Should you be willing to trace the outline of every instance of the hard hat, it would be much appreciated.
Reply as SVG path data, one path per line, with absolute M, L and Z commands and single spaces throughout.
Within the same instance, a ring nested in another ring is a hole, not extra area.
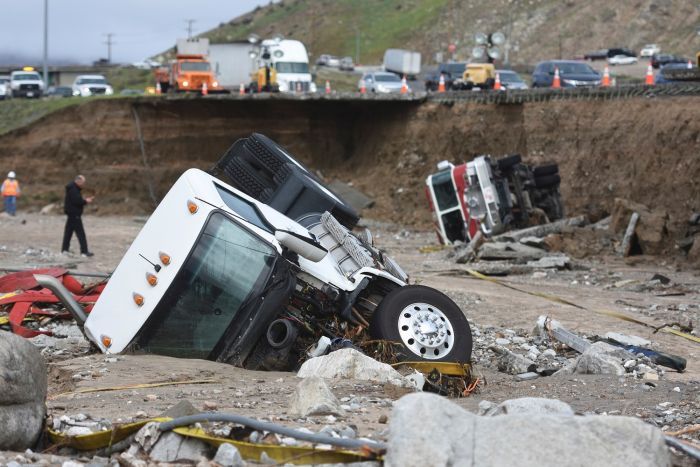
M 16 175 L 14 171 L 10 171 L 8 174 L 8 178 L 15 178 L 16 176 Z

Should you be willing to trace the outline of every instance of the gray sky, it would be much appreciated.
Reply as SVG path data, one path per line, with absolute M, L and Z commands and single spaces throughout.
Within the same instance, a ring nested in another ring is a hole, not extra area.
M 251 10 L 256 6 L 267 4 L 269 0 L 49 0 L 49 61 L 89 63 L 107 55 L 104 33 L 113 33 L 112 61 L 125 63 L 138 61 L 173 46 L 177 37 L 186 37 L 186 19 L 195 19 L 193 26 L 194 33 L 200 33 Z M 0 0 L 0 62 L 19 64 L 16 60 L 40 60 L 43 54 L 43 10 L 44 0 Z

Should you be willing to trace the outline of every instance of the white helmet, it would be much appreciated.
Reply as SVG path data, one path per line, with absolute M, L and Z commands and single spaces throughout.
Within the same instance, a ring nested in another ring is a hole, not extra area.
M 8 174 L 8 178 L 16 178 L 16 175 L 14 171 L 10 171 Z

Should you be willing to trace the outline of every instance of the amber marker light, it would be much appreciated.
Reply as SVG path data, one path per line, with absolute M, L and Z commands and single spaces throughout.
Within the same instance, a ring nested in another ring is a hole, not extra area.
M 159 258 L 162 264 L 166 266 L 170 264 L 171 262 L 171 257 L 167 253 L 161 252 L 159 254 Z
M 112 338 L 106 335 L 101 335 L 100 339 L 104 347 L 107 348 L 111 347 L 112 343 Z
M 133 293 L 133 299 L 134 301 L 139 307 L 143 305 L 144 303 L 144 297 L 141 295 L 137 293 Z
M 188 200 L 187 203 L 188 210 L 191 214 L 195 214 L 198 210 L 198 206 L 194 201 L 190 200 Z
M 146 273 L 146 278 L 149 285 L 154 286 L 158 283 L 158 280 L 156 275 L 151 273 Z

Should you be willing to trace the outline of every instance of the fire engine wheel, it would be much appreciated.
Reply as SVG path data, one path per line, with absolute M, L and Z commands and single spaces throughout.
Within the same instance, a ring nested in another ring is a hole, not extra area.
M 535 177 L 544 177 L 542 176 L 557 174 L 559 171 L 558 164 L 547 164 L 535 167 L 534 166 L 533 173 Z
M 513 154 L 515 155 L 510 155 L 497 160 L 497 163 L 500 170 L 506 171 L 511 169 L 518 164 L 523 160 L 519 154 Z
M 561 183 L 561 179 L 559 174 L 554 174 L 550 175 L 547 175 L 535 178 L 535 186 L 538 188 L 547 188 L 557 186 Z
M 374 313 L 370 325 L 370 334 L 376 339 L 382 339 L 403 344 L 403 348 L 397 352 L 397 359 L 407 361 L 418 359 L 467 363 L 471 360 L 472 346 L 472 336 L 468 321 L 458 306 L 448 297 L 435 289 L 418 285 L 410 285 L 393 290 L 383 299 Z

